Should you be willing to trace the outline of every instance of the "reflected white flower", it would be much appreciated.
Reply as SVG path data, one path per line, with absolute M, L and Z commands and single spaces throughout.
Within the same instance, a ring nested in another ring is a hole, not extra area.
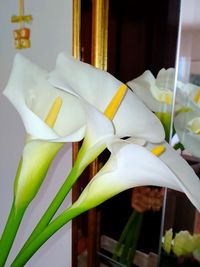
M 142 75 L 137 78 L 130 81 L 127 84 L 150 109 L 155 112 L 171 112 L 172 107 L 172 103 L 175 84 L 175 68 L 170 68 L 168 69 L 161 69 L 158 73 L 156 79 L 149 70 L 145 71 Z M 194 110 L 199 110 L 200 104 L 200 87 L 190 83 L 184 83 L 178 80 L 176 84 L 175 109 L 176 111 L 182 108 L 188 108 Z
M 142 75 L 128 82 L 127 84 L 150 109 L 151 110 L 155 112 L 170 112 L 172 107 L 172 103 L 173 93 L 175 78 L 175 72 L 173 68 L 168 68 L 170 69 L 161 69 L 158 74 L 156 78 L 153 75 L 149 70 L 145 71 Z
M 181 142 L 186 149 L 187 150 L 195 156 L 200 158 L 200 134 L 199 136 L 200 128 L 200 115 L 198 112 L 192 111 L 194 112 L 185 112 L 181 113 L 175 117 L 174 121 L 175 129 Z
M 165 235 L 163 238 L 163 246 L 162 246 L 165 252 L 169 255 L 170 253 L 173 254 L 178 257 L 184 257 L 188 258 L 192 256 L 193 255 L 195 259 L 199 261 L 200 263 L 199 252 L 200 240 L 200 236 L 199 234 L 195 234 L 191 235 L 190 232 L 186 231 L 186 230 L 176 233 L 174 239 L 173 238 L 173 233 L 172 229 L 168 229 L 170 230 L 166 231 Z
M 188 122 L 187 127 L 188 130 L 193 133 L 199 135 L 200 133 L 200 117 L 196 117 L 194 118 Z
M 194 111 L 200 111 L 200 87 L 194 84 L 190 83 L 184 83 L 180 81 L 177 81 L 177 86 L 175 99 L 176 101 L 179 105 L 176 110 L 178 110 L 178 108 L 183 108 L 183 110 L 184 112 L 184 109 Z

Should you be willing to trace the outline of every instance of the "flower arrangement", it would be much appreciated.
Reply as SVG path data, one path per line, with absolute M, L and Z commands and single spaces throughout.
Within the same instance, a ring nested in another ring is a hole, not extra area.
M 145 185 L 153 185 L 167 187 L 184 192 L 195 206 L 200 211 L 200 201 L 199 197 L 200 185 L 199 179 L 184 159 L 178 155 L 176 151 L 164 141 L 165 137 L 163 126 L 155 115 L 139 100 L 137 96 L 122 83 L 108 73 L 95 68 L 77 60 L 65 53 L 61 53 L 58 57 L 55 69 L 50 74 L 19 54 L 15 56 L 13 67 L 8 83 L 3 93 L 8 98 L 20 115 L 27 133 L 27 136 L 23 152 L 16 174 L 13 197 L 13 202 L 7 222 L 0 241 L 0 267 L 4 266 L 24 214 L 40 188 L 50 165 L 65 142 L 83 141 L 73 168 L 34 230 L 10 266 L 24 266 L 36 251 L 56 232 L 64 225 L 80 214 L 100 204 L 115 195 L 129 188 Z M 83 171 L 106 147 L 110 152 L 110 157 L 106 163 L 87 185 L 76 202 L 54 218 L 56 212 Z

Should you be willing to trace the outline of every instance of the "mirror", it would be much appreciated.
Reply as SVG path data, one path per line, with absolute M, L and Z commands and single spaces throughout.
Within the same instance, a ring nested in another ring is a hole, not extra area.
M 200 30 L 200 25 L 198 17 L 198 12 L 200 8 L 198 1 L 193 1 L 188 5 L 188 1 L 182 1 L 181 24 L 180 47 L 180 51 L 177 62 L 178 68 L 178 79 L 177 83 L 176 96 L 177 102 L 182 101 L 185 109 L 179 117 L 175 115 L 175 126 L 179 141 L 181 142 L 184 147 L 182 149 L 183 153 L 198 158 L 200 157 L 200 148 L 198 126 L 199 99 L 200 93 L 199 89 L 200 81 L 199 83 L 200 67 L 200 60 L 199 62 L 200 55 L 198 47 L 199 46 Z M 174 140 L 175 142 L 178 140 Z
M 199 125 L 199 99 L 200 93 L 199 89 L 200 65 L 199 61 L 200 55 L 198 47 L 200 40 L 200 23 L 198 15 L 200 10 L 200 5 L 199 1 L 190 1 L 182 0 L 181 5 L 179 47 L 177 51 L 176 68 L 176 77 L 174 97 L 173 131 L 172 136 L 171 143 L 187 161 L 200 178 L 200 141 L 198 129 Z M 163 221 L 164 223 L 164 232 L 172 227 L 173 231 L 173 238 L 181 231 L 189 231 L 191 241 L 195 234 L 200 234 L 200 217 L 198 212 L 183 194 L 168 190 L 166 198 L 166 208 Z M 170 266 L 199 266 L 199 264 L 194 258 L 194 248 L 190 258 L 182 256 L 182 260 L 178 257 L 174 257 L 170 259 L 171 261 Z M 161 260 L 164 264 L 165 260 L 165 254 Z M 189 244 L 185 243 L 185 247 L 187 248 Z M 171 258 L 167 255 L 168 260 Z
M 179 0 L 134 1 L 130 0 L 119 1 L 109 0 L 88 0 L 80 1 L 74 0 L 75 14 L 79 13 L 79 23 L 76 19 L 74 34 L 77 38 L 79 45 L 74 44 L 74 55 L 84 61 L 106 70 L 125 83 L 129 82 L 143 74 L 145 70 L 150 70 L 152 75 L 156 78 L 161 69 L 175 68 L 177 57 L 177 48 L 179 32 L 180 4 Z M 166 202 L 162 203 L 164 193 L 161 188 L 146 187 L 138 190 L 128 190 L 113 198 L 96 209 L 92 210 L 73 221 L 73 267 L 79 266 L 83 267 L 106 266 L 157 266 L 159 262 L 160 239 L 164 230 L 174 226 L 177 217 L 181 218 L 188 204 L 184 201 L 184 211 L 179 207 L 183 202 L 182 195 L 170 191 L 165 194 Z M 170 89 L 168 81 L 163 84 L 161 79 L 162 88 L 171 90 L 159 103 L 154 111 L 163 123 L 165 128 L 167 139 L 172 135 L 172 123 L 171 118 L 176 118 L 176 114 L 172 112 L 173 102 L 172 98 L 174 85 L 176 85 L 176 81 L 170 78 Z M 136 225 L 138 236 L 133 237 L 131 241 L 134 248 L 130 253 L 128 263 L 125 259 L 123 252 L 116 252 L 116 245 L 122 236 L 127 224 L 136 216 Z M 73 200 L 77 197 L 88 180 L 108 158 L 109 154 L 105 151 L 83 175 L 73 191 Z M 156 207 L 151 203 L 150 207 L 139 215 L 133 215 L 137 196 L 150 197 L 151 201 L 155 199 Z M 184 220 L 178 220 L 185 223 L 187 218 L 194 223 L 195 210 L 188 205 L 186 217 L 184 213 Z M 74 148 L 74 155 L 78 148 L 78 143 Z M 123 256 L 120 261 L 119 253 Z M 181 224 L 178 229 L 183 229 Z M 138 240 L 136 245 L 133 240 Z M 175 70 L 174 79 L 177 72 Z M 161 73 L 159 77 L 163 78 Z M 193 159 L 189 157 L 188 161 Z

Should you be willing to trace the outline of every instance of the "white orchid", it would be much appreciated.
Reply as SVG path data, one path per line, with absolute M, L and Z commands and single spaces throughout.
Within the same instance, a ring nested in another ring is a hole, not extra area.
M 181 142 L 188 152 L 192 153 L 195 157 L 200 157 L 200 113 L 194 111 L 192 112 L 184 112 L 179 114 L 175 117 L 174 122 L 175 129 Z

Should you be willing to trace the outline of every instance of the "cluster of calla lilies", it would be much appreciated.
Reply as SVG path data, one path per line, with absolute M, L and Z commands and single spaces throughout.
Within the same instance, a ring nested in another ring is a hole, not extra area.
M 65 142 L 75 142 L 84 139 L 72 169 L 65 181 L 34 230 L 10 266 L 24 266 L 34 253 L 57 231 L 70 220 L 82 213 L 100 204 L 115 195 L 129 188 L 144 185 L 152 185 L 165 187 L 184 192 L 196 208 L 200 211 L 200 181 L 192 169 L 182 157 L 169 145 L 164 141 L 165 135 L 163 127 L 160 121 L 128 87 L 108 73 L 75 59 L 64 52 L 58 55 L 56 66 L 52 72 L 48 73 L 18 53 L 15 57 L 13 67 L 8 83 L 3 93 L 15 107 L 21 117 L 27 132 L 27 137 L 22 155 L 15 178 L 13 203 L 5 229 L 0 240 L 0 267 L 4 266 L 26 209 L 37 193 L 53 160 Z M 77 201 L 56 217 L 54 215 L 80 175 L 87 166 L 107 148 L 110 152 L 110 157 L 103 167 L 91 180 L 81 194 Z M 166 92 L 166 98 L 170 101 L 170 92 Z
M 175 68 L 170 68 L 168 69 L 161 69 L 158 74 L 156 79 L 149 70 L 145 71 L 142 75 L 137 78 L 127 83 L 137 96 L 160 118 L 164 118 L 163 123 L 165 127 L 165 123 L 166 124 L 170 125 L 170 119 L 172 111 L 173 101 L 173 95 L 175 95 L 174 107 L 175 115 L 174 124 L 176 132 L 180 141 L 188 151 L 197 157 L 200 157 L 200 87 L 196 85 L 189 83 L 184 83 L 178 80 L 175 84 Z M 165 129 L 167 133 L 170 127 L 169 127 Z M 177 140 L 176 135 L 173 140 Z

